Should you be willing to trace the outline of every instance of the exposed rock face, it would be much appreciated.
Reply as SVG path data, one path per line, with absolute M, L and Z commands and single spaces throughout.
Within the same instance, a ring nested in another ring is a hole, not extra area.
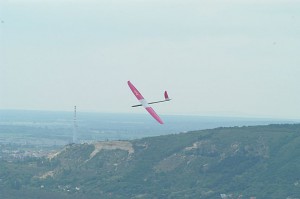
M 132 145 L 131 142 L 127 141 L 111 141 L 107 142 L 96 142 L 92 144 L 95 146 L 95 150 L 90 154 L 90 159 L 91 159 L 98 153 L 102 150 L 114 150 L 118 149 L 126 151 L 128 151 L 128 154 L 130 154 L 134 153 L 134 150 Z

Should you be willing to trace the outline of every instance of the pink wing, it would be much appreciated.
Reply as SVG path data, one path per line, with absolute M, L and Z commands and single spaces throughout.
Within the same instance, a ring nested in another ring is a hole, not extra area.
M 145 98 L 141 95 L 141 94 L 129 80 L 128 83 L 128 84 L 131 90 L 138 100 L 141 100 Z
M 141 94 L 134 86 L 129 80 L 128 83 L 128 84 L 130 88 L 133 93 L 143 106 L 155 120 L 156 120 L 161 124 L 163 124 L 163 121 L 161 119 L 153 109 L 153 108 L 149 106 L 149 105 L 142 95 Z
M 152 107 L 147 107 L 146 109 L 154 119 L 155 119 L 161 124 L 163 124 L 163 121 L 161 119 L 153 109 Z

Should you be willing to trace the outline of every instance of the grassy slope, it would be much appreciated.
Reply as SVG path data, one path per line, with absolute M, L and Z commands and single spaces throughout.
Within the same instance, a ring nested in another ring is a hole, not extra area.
M 131 141 L 135 151 L 132 155 L 123 150 L 103 150 L 89 160 L 90 155 L 94 149 L 93 145 L 71 145 L 53 160 L 36 160 L 36 162 L 27 162 L 10 166 L 2 163 L 1 171 L 10 171 L 0 173 L 0 178 L 4 179 L 19 179 L 20 186 L 15 185 L 13 181 L 2 180 L 0 190 L 4 190 L 4 194 L 10 191 L 15 194 L 23 192 L 30 195 L 30 190 L 33 195 L 45 194 L 55 194 L 55 198 L 65 198 L 69 196 L 81 198 L 194 198 L 220 198 L 221 193 L 238 195 L 243 194 L 245 198 L 252 196 L 259 198 L 286 198 L 290 196 L 300 196 L 300 125 L 271 125 L 265 126 L 223 128 L 185 133 L 176 135 L 161 136 Z M 40 179 L 32 176 L 41 175 L 48 171 L 54 171 L 54 177 Z M 46 187 L 42 190 L 38 188 L 42 185 Z

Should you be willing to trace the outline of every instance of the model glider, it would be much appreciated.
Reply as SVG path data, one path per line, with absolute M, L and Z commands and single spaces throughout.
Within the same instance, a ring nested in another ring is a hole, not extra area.
M 142 104 L 132 106 L 132 107 L 136 107 L 143 106 L 149 113 L 153 118 L 161 124 L 163 124 L 163 121 L 161 119 L 149 104 L 161 103 L 162 102 L 170 101 L 172 99 L 169 99 L 167 91 L 164 92 L 164 94 L 165 100 L 157 101 L 148 103 L 141 94 L 129 80 L 128 83 L 128 84 L 131 90 L 136 97 L 140 102 Z

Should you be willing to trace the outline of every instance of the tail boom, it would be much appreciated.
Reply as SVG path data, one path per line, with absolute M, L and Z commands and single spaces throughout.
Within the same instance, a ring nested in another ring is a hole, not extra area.
M 149 104 L 154 104 L 159 103 L 166 102 L 171 100 L 168 95 L 167 90 L 166 92 L 165 90 L 164 95 L 165 100 L 156 101 L 152 102 L 147 103 Z M 141 102 L 141 104 L 135 105 L 131 106 L 133 107 L 136 107 L 143 106 L 143 102 L 142 104 L 143 98 L 142 100 L 141 97 L 139 101 Z M 138 93 L 136 96 L 139 97 L 137 95 L 139 95 Z

